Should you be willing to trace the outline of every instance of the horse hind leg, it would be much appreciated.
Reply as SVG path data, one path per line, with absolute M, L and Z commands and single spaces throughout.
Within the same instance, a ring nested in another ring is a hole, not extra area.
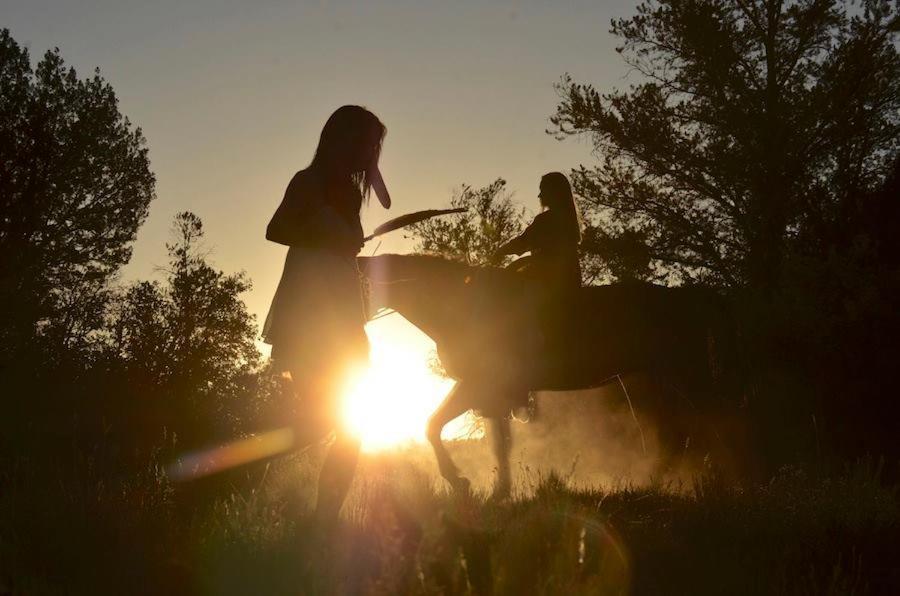
M 472 408 L 471 389 L 465 384 L 461 382 L 456 385 L 429 419 L 427 426 L 427 437 L 433 448 L 440 472 L 455 491 L 466 493 L 470 490 L 470 484 L 468 480 L 460 475 L 457 467 L 450 456 L 441 439 L 441 431 L 446 424 L 460 415 Z

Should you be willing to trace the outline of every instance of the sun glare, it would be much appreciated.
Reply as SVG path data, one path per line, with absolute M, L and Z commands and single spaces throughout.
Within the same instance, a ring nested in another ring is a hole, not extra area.
M 426 336 L 398 315 L 393 315 L 367 324 L 366 330 L 371 344 L 370 365 L 349 382 L 343 401 L 344 423 L 361 439 L 363 450 L 370 452 L 398 447 L 409 443 L 425 441 L 425 431 L 428 418 L 454 385 L 454 381 L 438 376 L 429 368 L 429 358 L 435 346 Z M 451 439 L 470 436 L 474 424 L 470 413 L 456 419 L 445 427 L 442 437 Z

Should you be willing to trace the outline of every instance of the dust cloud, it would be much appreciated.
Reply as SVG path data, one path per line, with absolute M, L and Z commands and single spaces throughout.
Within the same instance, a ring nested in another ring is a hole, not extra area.
M 666 455 L 660 446 L 655 428 L 641 411 L 640 396 L 626 395 L 621 383 L 615 382 L 600 388 L 568 392 L 538 392 L 533 395 L 534 404 L 528 421 L 513 419 L 511 459 L 514 494 L 528 495 L 551 473 L 563 479 L 572 487 L 610 489 L 631 486 L 635 487 L 664 482 L 676 487 L 689 481 L 692 470 L 683 469 L 662 471 Z M 490 491 L 496 478 L 496 462 L 491 446 L 490 425 L 482 419 L 486 434 L 477 439 L 444 441 L 462 475 L 469 479 L 477 491 Z M 415 443 L 397 451 L 397 455 L 435 479 L 436 487 L 442 485 L 430 446 Z
M 545 477 L 552 473 L 566 480 L 571 486 L 607 488 L 625 485 L 645 485 L 655 480 L 654 474 L 659 468 L 660 454 L 655 432 L 639 414 L 634 415 L 621 386 L 616 382 L 601 388 L 569 392 L 538 392 L 533 395 L 534 405 L 527 423 L 513 419 L 511 461 L 514 488 L 519 493 L 529 493 Z M 450 449 L 462 472 L 480 489 L 488 490 L 496 477 L 495 461 L 490 445 L 490 436 L 478 441 L 463 441 L 451 443 Z

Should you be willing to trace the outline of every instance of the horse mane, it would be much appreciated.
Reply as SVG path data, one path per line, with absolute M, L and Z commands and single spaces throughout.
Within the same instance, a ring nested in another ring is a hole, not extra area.
M 372 258 L 387 258 L 398 261 L 412 263 L 417 263 L 424 267 L 435 269 L 442 269 L 457 272 L 467 271 L 478 268 L 479 266 L 467 264 L 461 261 L 440 255 L 420 253 L 403 254 L 393 253 L 385 253 Z
M 468 264 L 459 260 L 440 255 L 428 254 L 404 254 L 386 253 L 372 258 L 376 260 L 385 258 L 414 270 L 419 270 L 432 274 L 445 274 L 465 280 L 498 287 L 520 286 L 523 282 L 522 277 L 513 272 L 497 266 Z

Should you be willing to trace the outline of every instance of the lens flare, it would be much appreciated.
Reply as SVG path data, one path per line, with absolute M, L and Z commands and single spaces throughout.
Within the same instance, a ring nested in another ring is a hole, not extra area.
M 199 478 L 242 465 L 284 453 L 292 447 L 294 439 L 293 430 L 284 428 L 263 433 L 226 444 L 186 454 L 167 467 L 165 471 L 170 479 L 177 482 Z

